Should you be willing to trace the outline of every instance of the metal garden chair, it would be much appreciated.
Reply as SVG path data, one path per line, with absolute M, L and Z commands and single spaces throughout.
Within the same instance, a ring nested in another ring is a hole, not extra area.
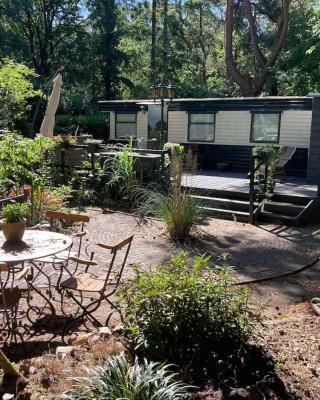
M 23 344 L 24 340 L 23 335 L 20 328 L 22 325 L 19 320 L 20 320 L 27 314 L 23 313 L 19 314 L 19 304 L 22 297 L 22 293 L 27 289 L 20 288 L 16 281 L 19 281 L 26 277 L 28 272 L 25 268 L 19 273 L 17 275 L 16 280 L 13 278 L 8 265 L 4 262 L 0 262 L 0 320 L 2 320 L 1 327 L 1 333 L 2 339 L 5 338 L 6 344 L 10 344 L 14 341 L 16 344 L 18 336 Z M 24 334 L 26 330 L 24 326 Z
M 58 287 L 60 281 L 65 273 L 64 271 L 68 264 L 70 257 L 75 256 L 80 256 L 83 243 L 83 238 L 87 235 L 87 231 L 85 229 L 85 224 L 90 222 L 90 216 L 78 214 L 73 214 L 49 210 L 46 212 L 46 216 L 50 221 L 50 228 L 64 233 L 68 233 L 62 226 L 63 222 L 81 223 L 80 230 L 71 236 L 79 241 L 76 245 L 76 251 L 72 251 L 74 246 L 65 251 L 52 256 L 36 260 L 36 262 L 42 264 L 42 274 L 48 264 L 53 266 L 54 271 L 49 273 L 49 277 L 48 281 L 51 282 L 51 277 L 56 276 L 54 280 L 54 286 Z M 51 283 L 42 288 L 51 292 Z M 73 272 L 73 273 L 77 273 L 77 267 Z M 58 273 L 54 272 L 58 270 Z
M 106 273 L 103 277 L 88 272 L 90 267 L 97 267 L 98 264 L 93 260 L 84 260 L 77 257 L 71 257 L 71 261 L 85 266 L 85 272 L 68 278 L 60 283 L 61 299 L 61 308 L 64 314 L 67 315 L 64 311 L 64 304 L 67 297 L 68 300 L 72 299 L 77 307 L 77 311 L 69 316 L 68 323 L 76 319 L 84 320 L 86 318 L 95 326 L 104 326 L 93 314 L 100 306 L 104 300 L 112 307 L 107 317 L 105 324 L 108 325 L 113 314 L 117 312 L 121 315 L 120 311 L 111 298 L 115 293 L 119 285 L 127 261 L 133 238 L 133 234 L 115 245 L 109 245 L 101 243 L 97 245 L 104 249 L 110 250 L 111 260 L 108 266 Z M 67 331 L 67 323 L 66 325 L 63 336 Z

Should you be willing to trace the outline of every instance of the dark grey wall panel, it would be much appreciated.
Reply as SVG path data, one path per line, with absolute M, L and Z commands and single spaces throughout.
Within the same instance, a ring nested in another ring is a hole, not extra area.
M 319 160 L 320 154 L 320 97 L 313 97 L 312 119 L 311 126 L 310 145 L 308 167 L 307 179 L 309 183 L 316 184 L 318 179 Z
M 217 163 L 229 163 L 233 171 L 238 171 L 249 172 L 250 168 L 250 162 L 252 151 L 252 147 L 248 146 L 220 145 L 214 145 L 200 144 L 191 146 L 193 152 L 199 156 L 199 162 L 202 169 L 214 170 L 217 166 Z M 306 177 L 308 157 L 308 149 L 298 148 L 292 158 L 285 167 L 286 174 L 290 176 Z M 188 144 L 185 145 L 188 149 Z

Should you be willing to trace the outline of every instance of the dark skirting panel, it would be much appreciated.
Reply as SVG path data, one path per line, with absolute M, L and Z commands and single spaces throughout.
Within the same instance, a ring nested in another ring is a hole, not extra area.
M 252 151 L 252 146 L 246 146 L 223 145 L 193 144 L 185 144 L 186 148 L 191 148 L 194 154 L 198 155 L 199 164 L 199 168 L 205 170 L 213 170 L 217 169 L 217 163 L 230 163 L 230 171 L 249 172 L 250 168 L 250 163 Z M 285 167 L 286 174 L 290 176 L 306 177 L 308 157 L 308 149 L 298 148 L 292 158 Z

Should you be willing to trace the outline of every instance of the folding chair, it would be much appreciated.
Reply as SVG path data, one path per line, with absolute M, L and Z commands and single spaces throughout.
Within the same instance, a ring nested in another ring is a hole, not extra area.
M 280 157 L 277 163 L 274 175 L 282 175 L 285 179 L 286 177 L 285 166 L 292 158 L 296 151 L 296 147 L 287 146 L 283 146 L 280 150 Z
M 104 325 L 108 325 L 114 312 L 118 312 L 122 318 L 120 311 L 111 299 L 111 296 L 115 294 L 120 282 L 130 250 L 133 238 L 133 234 L 115 245 L 109 245 L 101 243 L 97 245 L 104 249 L 110 250 L 111 260 L 105 276 L 101 277 L 88 272 L 90 267 L 96 267 L 97 263 L 92 260 L 85 260 L 75 257 L 71 257 L 72 261 L 85 266 L 85 272 L 68 278 L 60 283 L 61 297 L 61 308 L 63 313 L 67 315 L 63 310 L 65 298 L 72 299 L 78 308 L 76 312 L 69 316 L 69 320 L 65 327 L 63 337 L 67 329 L 68 323 L 76 319 L 84 320 L 86 318 L 95 326 L 103 326 L 103 324 L 92 315 L 99 307 L 104 300 L 112 307 Z M 119 252 L 120 250 L 122 262 L 115 263 L 120 259 Z M 87 304 L 84 303 L 85 299 L 90 299 Z M 96 298 L 91 297 L 96 294 Z
M 85 223 L 88 223 L 90 221 L 90 217 L 86 215 L 74 214 L 48 210 L 46 213 L 46 217 L 50 219 L 50 224 L 51 228 L 61 232 L 61 231 L 65 232 L 65 229 L 60 226 L 65 222 L 81 223 L 81 227 L 79 232 L 72 234 L 72 237 L 79 240 L 78 241 L 76 252 L 72 251 L 74 245 L 67 250 L 64 251 L 55 255 L 35 260 L 36 264 L 37 263 L 43 264 L 41 269 L 45 269 L 46 264 L 51 264 L 54 270 L 59 271 L 59 275 L 54 272 L 49 274 L 50 276 L 57 275 L 57 278 L 55 282 L 55 286 L 57 287 L 64 273 L 64 269 L 68 264 L 70 257 L 75 256 L 80 256 L 82 248 L 83 240 L 87 233 L 85 229 Z M 43 289 L 47 289 L 51 291 L 50 283 L 49 285 L 44 285 Z M 77 269 L 72 272 L 76 274 Z
M 50 261 L 45 262 L 53 262 L 58 263 L 58 260 L 65 261 L 71 256 L 69 255 L 80 256 L 83 242 L 83 238 L 86 236 L 87 232 L 85 229 L 85 223 L 90 223 L 90 217 L 86 215 L 78 214 L 67 213 L 54 211 L 46 211 L 46 217 L 50 219 L 50 223 L 51 227 L 57 231 L 61 231 L 65 232 L 65 229 L 61 228 L 61 223 L 66 222 L 81 223 L 80 231 L 73 234 L 72 237 L 79 239 L 77 251 L 73 254 L 69 254 L 69 251 L 62 252 L 54 257 L 49 257 Z
M 12 276 L 8 265 L 4 262 L 0 262 L 0 316 L 2 316 L 1 331 L 2 340 L 4 337 L 7 345 L 13 342 L 17 343 L 17 337 L 19 337 L 22 343 L 24 342 L 22 333 L 21 333 L 19 328 L 21 325 L 18 320 L 23 318 L 24 314 L 18 315 L 18 311 L 20 300 L 22 297 L 23 289 L 19 288 Z M 22 270 L 17 276 L 17 280 L 20 280 L 26 276 L 28 270 Z

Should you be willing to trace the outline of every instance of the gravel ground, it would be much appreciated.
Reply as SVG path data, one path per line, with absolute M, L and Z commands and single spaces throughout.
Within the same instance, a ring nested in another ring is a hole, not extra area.
M 284 309 L 266 321 L 265 326 L 260 329 L 261 338 L 259 342 L 270 354 L 277 362 L 277 366 L 278 374 L 285 384 L 289 392 L 299 399 L 309 399 L 316 400 L 320 399 L 320 318 L 315 315 L 311 309 L 308 303 L 301 303 Z

